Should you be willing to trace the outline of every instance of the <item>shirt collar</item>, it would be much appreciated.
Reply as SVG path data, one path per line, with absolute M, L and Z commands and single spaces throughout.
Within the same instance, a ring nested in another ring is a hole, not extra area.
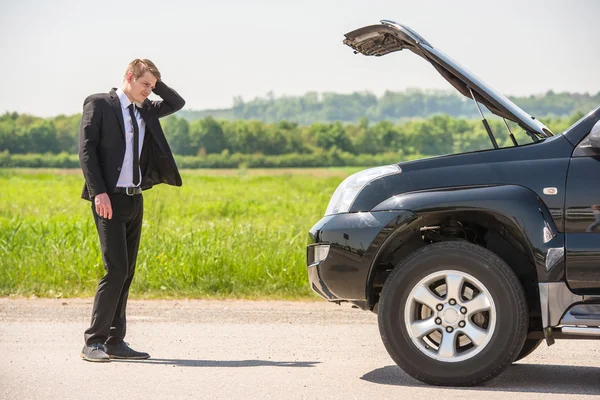
M 123 109 L 127 109 L 131 103 L 131 102 L 127 96 L 123 91 L 122 88 L 118 88 L 116 91 L 117 96 L 119 97 L 120 103 Z

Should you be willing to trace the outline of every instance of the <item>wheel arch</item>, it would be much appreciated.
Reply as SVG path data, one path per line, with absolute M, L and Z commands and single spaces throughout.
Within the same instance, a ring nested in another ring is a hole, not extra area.
M 401 261 L 418 249 L 433 241 L 454 240 L 466 240 L 486 248 L 496 254 L 506 262 L 517 275 L 526 289 L 528 305 L 536 318 L 540 313 L 539 282 L 561 278 L 564 273 L 564 264 L 555 268 L 548 268 L 547 256 L 549 249 L 564 248 L 564 235 L 559 232 L 548 209 L 536 193 L 524 187 L 515 185 L 497 185 L 421 191 L 394 196 L 378 205 L 375 210 L 391 209 L 400 206 L 412 211 L 418 216 L 411 224 L 401 227 L 392 233 L 383 244 L 374 258 L 368 274 L 366 291 L 369 308 L 376 308 L 380 290 L 390 273 Z M 460 235 L 469 229 L 473 234 Z

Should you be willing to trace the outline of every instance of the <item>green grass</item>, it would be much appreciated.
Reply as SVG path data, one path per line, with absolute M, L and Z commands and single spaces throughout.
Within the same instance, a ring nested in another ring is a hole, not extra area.
M 355 169 L 318 170 L 224 171 L 186 171 L 182 173 L 184 186 L 180 188 L 160 185 L 144 193 L 145 214 L 135 279 L 131 291 L 132 298 L 268 298 L 293 299 L 314 297 L 307 283 L 305 259 L 307 232 L 322 216 L 331 195 L 338 184 Z M 83 179 L 78 171 L 28 170 L 6 170 L 0 170 L 0 296 L 77 297 L 92 296 L 104 271 L 90 203 L 80 199 Z

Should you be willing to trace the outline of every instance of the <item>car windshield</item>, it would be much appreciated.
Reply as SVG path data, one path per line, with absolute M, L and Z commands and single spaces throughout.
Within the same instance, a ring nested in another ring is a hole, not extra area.
M 544 139 L 537 138 L 535 139 L 529 134 L 518 124 L 500 117 L 492 113 L 484 106 L 480 106 L 482 112 L 490 127 L 490 129 L 497 143 L 499 148 L 503 148 L 527 145 L 529 144 L 542 142 Z M 472 150 L 478 150 L 493 149 L 494 147 L 492 142 L 487 133 L 483 123 L 481 123 L 480 130 L 481 130 L 480 135 L 486 136 L 488 138 L 487 143 L 482 141 L 480 142 L 481 148 Z

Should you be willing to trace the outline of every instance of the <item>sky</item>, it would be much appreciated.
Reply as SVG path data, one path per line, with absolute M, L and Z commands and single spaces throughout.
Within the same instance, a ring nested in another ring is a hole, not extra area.
M 428 89 L 453 90 L 427 62 L 407 50 L 377 58 L 354 54 L 342 41 L 346 32 L 387 19 L 409 26 L 434 46 L 450 56 L 502 94 L 516 96 L 543 94 L 549 90 L 596 94 L 600 89 L 600 0 L 507 0 L 503 1 L 373 0 L 306 0 L 298 1 L 274 0 L 150 0 L 133 2 L 69 0 L 0 0 L 0 75 L 4 79 L 0 103 L 0 113 L 15 111 L 44 117 L 81 112 L 83 101 L 89 94 L 108 91 L 121 85 L 125 68 L 133 58 L 149 58 L 157 65 L 165 82 L 186 99 L 186 110 L 230 108 L 236 95 L 247 101 L 271 92 L 277 97 L 303 94 L 310 91 L 346 93 L 369 91 L 379 96 L 387 90 Z

